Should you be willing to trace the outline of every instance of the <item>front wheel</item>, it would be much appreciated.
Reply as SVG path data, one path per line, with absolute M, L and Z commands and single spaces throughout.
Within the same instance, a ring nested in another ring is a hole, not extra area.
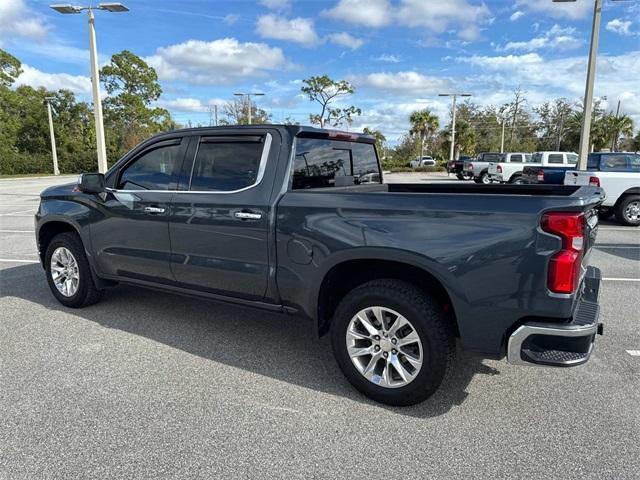
M 75 233 L 63 233 L 54 237 L 47 248 L 45 258 L 45 268 L 50 289 L 58 301 L 67 307 L 78 308 L 90 305 L 97 302 L 101 299 L 103 291 L 96 288 L 91 273 L 81 240 Z
M 440 385 L 454 354 L 454 340 L 450 325 L 436 302 L 429 296 L 413 285 L 399 280 L 383 279 L 369 282 L 358 287 L 346 295 L 337 308 L 333 318 L 331 334 L 334 354 L 343 373 L 354 387 L 367 396 L 381 403 L 399 406 L 416 404 L 430 397 Z
M 621 200 L 616 209 L 615 215 L 617 220 L 624 225 L 633 226 L 640 226 L 640 195 L 627 195 Z

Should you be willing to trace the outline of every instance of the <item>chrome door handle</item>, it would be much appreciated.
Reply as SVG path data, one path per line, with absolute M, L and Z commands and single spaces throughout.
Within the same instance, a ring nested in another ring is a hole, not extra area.
M 159 207 L 149 206 L 144 208 L 144 212 L 147 213 L 163 213 L 165 212 L 165 208 Z
M 235 212 L 234 215 L 237 218 L 241 219 L 245 219 L 258 220 L 262 218 L 262 214 L 261 213 L 257 213 L 245 212 L 241 211 L 239 212 Z

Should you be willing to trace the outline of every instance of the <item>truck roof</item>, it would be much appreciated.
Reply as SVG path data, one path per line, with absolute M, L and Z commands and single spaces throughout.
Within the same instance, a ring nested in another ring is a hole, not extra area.
M 155 137 L 168 134 L 182 133 L 180 132 L 191 133 L 200 133 L 213 132 L 227 130 L 253 130 L 263 128 L 271 128 L 286 129 L 293 137 L 301 133 L 306 133 L 339 140 L 348 140 L 369 143 L 375 143 L 375 137 L 358 132 L 348 132 L 335 129 L 319 128 L 310 126 L 306 126 L 285 124 L 253 124 L 251 125 L 235 125 L 213 126 L 196 127 L 179 129 L 163 132 L 153 136 Z

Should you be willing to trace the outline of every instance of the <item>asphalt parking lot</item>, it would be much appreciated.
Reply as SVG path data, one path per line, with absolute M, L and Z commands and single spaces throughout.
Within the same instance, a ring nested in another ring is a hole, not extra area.
M 332 357 L 327 338 L 317 340 L 308 324 L 298 319 L 130 287 L 115 287 L 100 304 L 81 310 L 64 309 L 51 295 L 37 258 L 32 219 L 43 187 L 76 177 L 0 181 L 0 480 L 56 478 L 445 478 L 555 478 L 606 479 L 640 478 L 640 230 L 602 221 L 591 263 L 601 268 L 605 278 L 600 297 L 605 330 L 588 365 L 571 369 L 522 368 L 460 352 L 448 379 L 435 396 L 416 407 L 394 408 L 379 405 L 358 394 L 344 379 Z M 455 180 L 425 175 L 398 176 L 399 181 Z

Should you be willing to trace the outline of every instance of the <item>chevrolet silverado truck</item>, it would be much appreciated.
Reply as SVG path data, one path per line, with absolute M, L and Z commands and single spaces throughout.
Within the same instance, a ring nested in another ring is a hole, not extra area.
M 597 209 L 605 195 L 594 186 L 536 186 L 384 183 L 373 137 L 307 127 L 266 125 L 186 129 L 158 135 L 140 144 L 111 167 L 106 174 L 82 174 L 77 183 L 45 189 L 35 218 L 37 245 L 47 281 L 55 298 L 66 307 L 79 308 L 98 302 L 109 286 L 134 285 L 305 317 L 318 335 L 329 334 L 337 363 L 349 381 L 369 398 L 392 405 L 412 405 L 429 397 L 441 384 L 459 341 L 464 348 L 520 365 L 575 366 L 588 361 L 599 328 L 598 315 L 599 270 L 587 264 L 597 231 Z
M 599 218 L 607 218 L 614 214 L 619 223 L 629 226 L 640 226 L 640 153 L 622 152 L 598 152 L 589 154 L 587 160 L 587 171 L 568 170 L 565 174 L 564 185 L 591 185 L 602 187 L 606 193 L 606 198 L 599 208 Z
M 564 181 L 565 172 L 571 170 L 575 170 L 578 160 L 578 154 L 571 152 L 555 152 L 545 151 L 543 152 L 535 152 L 532 156 L 532 161 L 533 165 L 525 166 L 521 177 L 522 183 L 529 184 L 558 184 L 562 185 Z

